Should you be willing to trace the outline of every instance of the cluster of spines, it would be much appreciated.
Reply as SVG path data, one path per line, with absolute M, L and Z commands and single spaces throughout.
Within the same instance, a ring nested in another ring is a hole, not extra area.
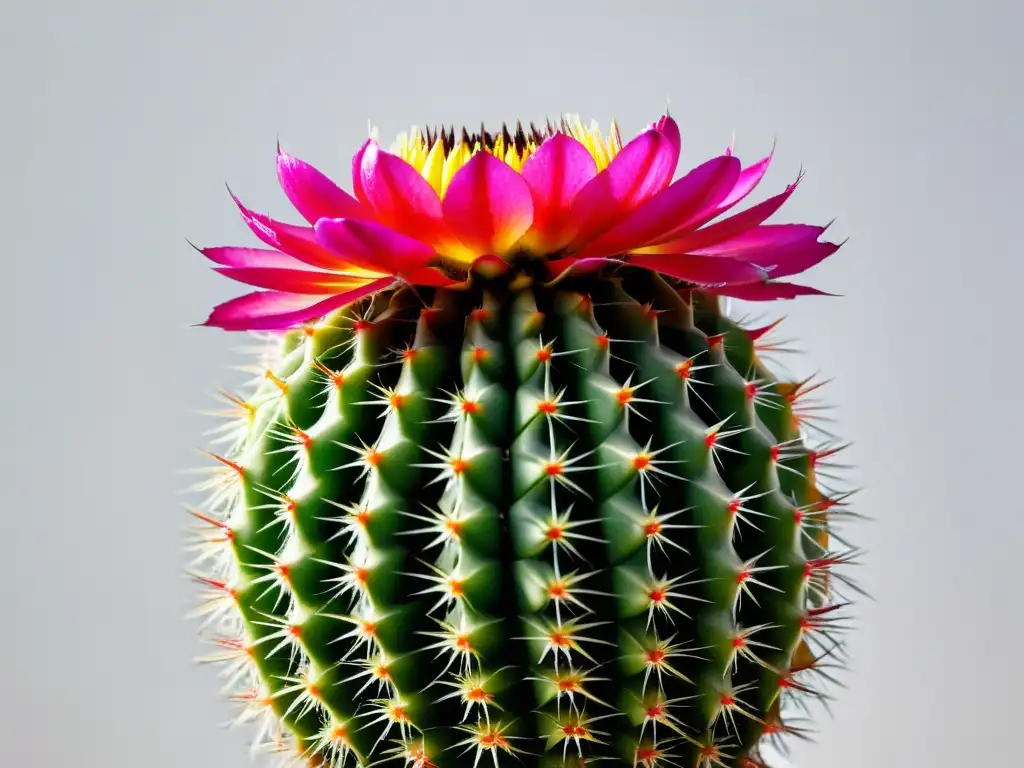
M 534 716 L 539 752 L 548 751 L 561 758 L 584 755 L 606 738 L 604 723 L 610 711 L 601 697 L 601 686 L 608 678 L 598 661 L 601 650 L 614 646 L 604 631 L 609 622 L 598 608 L 609 599 L 587 550 L 596 544 L 604 546 L 599 521 L 585 512 L 591 498 L 579 480 L 592 470 L 593 454 L 582 447 L 578 436 L 585 419 L 573 412 L 583 404 L 572 397 L 554 372 L 575 365 L 576 349 L 566 348 L 548 316 L 558 316 L 550 307 L 539 308 L 534 292 L 527 290 L 517 295 L 511 307 L 510 348 L 516 360 L 515 436 L 510 449 L 513 502 L 509 511 L 509 531 L 512 542 L 522 632 L 537 709 Z
M 486 301 L 470 310 L 455 335 L 463 340 L 459 350 L 459 369 L 448 381 L 458 383 L 442 388 L 439 399 L 444 409 L 441 419 L 453 425 L 449 444 L 425 449 L 433 460 L 425 466 L 437 474 L 430 482 L 444 485 L 434 516 L 435 526 L 448 532 L 446 549 L 438 553 L 427 567 L 436 574 L 437 589 L 454 586 L 445 595 L 448 603 L 435 631 L 427 634 L 436 641 L 427 650 L 437 649 L 435 656 L 445 663 L 427 689 L 433 707 L 452 700 L 455 721 L 428 733 L 432 760 L 439 764 L 471 756 L 475 763 L 486 754 L 497 763 L 497 755 L 517 753 L 517 739 L 510 730 L 517 710 L 510 700 L 522 683 L 512 675 L 516 660 L 509 623 L 515 612 L 501 602 L 511 577 L 503 568 L 505 542 L 502 533 L 504 456 L 510 405 L 505 383 L 510 371 L 502 334 L 505 309 L 495 302 Z
M 471 312 L 442 293 L 424 310 L 408 295 L 382 312 L 342 315 L 291 337 L 294 346 L 249 399 L 231 398 L 241 420 L 205 508 L 196 513 L 207 529 L 202 550 L 214 570 L 200 578 L 214 594 L 205 611 L 222 632 L 215 639 L 246 719 L 261 716 L 264 745 L 317 763 L 366 765 L 383 754 L 420 766 L 445 763 L 444 754 L 548 753 L 544 760 L 613 755 L 640 765 L 761 765 L 752 746 L 761 737 L 801 732 L 781 717 L 780 696 L 807 699 L 806 673 L 827 674 L 839 607 L 830 601 L 834 569 L 854 554 L 830 552 L 827 532 L 844 499 L 819 492 L 815 474 L 832 449 L 808 451 L 803 443 L 804 399 L 813 386 L 776 384 L 757 357 L 761 331 L 746 331 L 658 280 L 643 289 L 652 302 L 642 306 L 615 282 L 594 294 L 545 295 L 543 312 L 529 289 L 509 297 L 486 294 Z M 335 517 L 304 513 L 351 494 L 361 484 L 359 501 L 335 506 Z M 414 652 L 425 646 L 437 662 L 426 685 Z M 406 533 L 426 544 L 413 563 L 399 542 Z M 745 526 L 755 541 L 770 537 L 774 546 L 755 552 L 742 540 Z M 446 722 L 442 702 L 457 703 L 461 721 Z M 382 358 L 400 372 L 381 383 Z M 464 337 L 457 355 L 440 338 Z M 761 610 L 760 601 L 774 595 L 775 609 Z M 372 689 L 367 707 L 352 703 Z
M 215 531 L 206 544 L 220 547 L 221 578 L 208 581 L 220 595 L 207 607 L 221 646 L 229 649 L 233 662 L 231 698 L 244 704 L 239 721 L 259 718 L 266 726 L 258 730 L 256 748 L 338 766 L 367 750 L 364 735 L 344 691 L 354 683 L 351 665 L 338 665 L 332 645 L 338 638 L 355 639 L 348 659 L 370 670 L 378 631 L 370 617 L 374 607 L 367 559 L 379 558 L 377 571 L 386 575 L 389 566 L 387 542 L 397 510 L 374 468 L 390 448 L 395 462 L 402 446 L 377 444 L 371 453 L 360 450 L 375 400 L 374 378 L 388 338 L 406 336 L 398 313 L 371 323 L 362 316 L 341 315 L 317 328 L 304 330 L 276 368 L 263 369 L 259 385 L 249 399 L 230 398 L 243 417 L 238 432 L 227 432 L 236 442 L 228 451 L 231 458 L 216 457 L 223 467 L 208 505 L 197 514 Z M 362 481 L 364 497 L 356 503 L 334 506 L 328 500 L 347 497 L 340 489 Z M 388 678 L 380 676 L 379 701 L 391 700 Z M 387 598 L 387 577 L 378 586 Z

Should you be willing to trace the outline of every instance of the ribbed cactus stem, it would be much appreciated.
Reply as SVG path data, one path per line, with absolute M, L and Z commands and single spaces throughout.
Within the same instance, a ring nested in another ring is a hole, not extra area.
M 762 361 L 770 328 L 745 329 L 720 312 L 718 299 L 647 271 L 627 269 L 549 284 L 537 279 L 527 265 L 456 290 L 401 287 L 373 295 L 285 336 L 250 397 L 231 397 L 234 411 L 200 517 L 205 533 L 198 577 L 210 594 L 202 609 L 243 718 L 260 722 L 259 744 L 313 765 L 368 766 L 389 758 L 419 768 L 476 764 L 562 766 L 606 757 L 611 765 L 760 767 L 765 740 L 800 732 L 786 705 L 815 695 L 840 626 L 834 570 L 854 555 L 832 547 L 828 532 L 846 499 L 821 489 L 817 478 L 835 446 L 812 447 L 805 438 L 811 382 L 780 383 Z

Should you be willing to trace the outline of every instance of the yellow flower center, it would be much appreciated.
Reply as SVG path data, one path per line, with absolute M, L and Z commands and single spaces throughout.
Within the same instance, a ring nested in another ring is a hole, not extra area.
M 502 160 L 519 173 L 526 161 L 546 139 L 559 132 L 570 135 L 582 144 L 594 158 L 598 171 L 603 170 L 622 148 L 622 140 L 617 124 L 613 121 L 606 138 L 595 121 L 585 127 L 577 115 L 562 119 L 557 126 L 548 121 L 542 128 L 532 125 L 527 131 L 520 123 L 513 132 L 505 125 L 500 132 L 492 133 L 482 129 L 480 133 L 471 134 L 464 128 L 458 137 L 452 129 L 436 131 L 413 128 L 408 132 L 400 133 L 390 151 L 413 166 L 430 184 L 440 197 L 444 196 L 451 180 L 459 169 L 477 152 L 485 151 Z

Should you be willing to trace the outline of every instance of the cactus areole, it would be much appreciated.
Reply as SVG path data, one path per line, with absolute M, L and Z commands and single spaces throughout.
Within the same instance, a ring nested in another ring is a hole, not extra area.
M 745 166 L 730 149 L 675 179 L 681 144 L 678 126 L 667 113 L 628 142 L 573 119 L 501 132 L 412 131 L 386 151 L 372 138 L 355 153 L 349 194 L 307 163 L 278 149 L 279 184 L 306 224 L 282 223 L 235 203 L 261 246 L 201 248 L 220 273 L 260 289 L 216 307 L 206 324 L 265 338 L 254 384 L 242 395 L 226 394 L 230 417 L 217 434 L 199 519 L 198 555 L 191 572 L 203 590 L 203 627 L 242 721 L 254 724 L 256 748 L 296 765 L 520 766 L 607 765 L 755 768 L 770 765 L 771 745 L 805 733 L 804 720 L 835 664 L 850 552 L 829 533 L 846 516 L 845 494 L 829 485 L 828 459 L 840 447 L 815 423 L 814 382 L 778 380 L 762 360 L 781 345 L 771 337 L 774 326 L 746 327 L 722 312 L 721 297 L 766 301 L 822 292 L 787 280 L 837 251 L 820 226 L 767 223 L 800 181 L 754 205 L 741 205 L 769 169 L 770 156 Z

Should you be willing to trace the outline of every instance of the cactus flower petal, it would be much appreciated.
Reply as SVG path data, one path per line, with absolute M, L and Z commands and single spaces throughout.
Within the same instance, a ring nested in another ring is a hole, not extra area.
M 533 201 L 534 216 L 531 228 L 524 237 L 524 248 L 536 253 L 556 252 L 565 246 L 574 234 L 567 221 L 567 215 L 571 205 L 577 194 L 598 172 L 596 162 L 589 150 L 573 137 L 565 134 L 556 134 L 541 145 L 537 151 L 525 163 L 521 173 L 530 188 Z
M 242 283 L 260 288 L 298 294 L 331 294 L 344 292 L 361 286 L 368 282 L 368 278 L 362 276 L 312 270 L 288 269 L 253 267 L 218 267 L 214 271 Z
M 616 156 L 608 166 L 582 188 L 574 200 L 569 213 L 569 218 L 575 229 L 574 246 L 579 247 L 611 227 L 667 186 L 675 170 L 677 159 L 670 140 L 657 130 L 651 129 L 629 142 Z
M 695 230 L 681 232 L 677 230 L 656 239 L 654 243 L 632 249 L 636 253 L 684 253 L 698 251 L 709 246 L 731 239 L 759 225 L 775 213 L 793 193 L 799 184 L 799 179 L 780 193 L 739 213 Z
M 597 175 L 597 164 L 590 152 L 576 138 L 560 133 L 545 141 L 532 156 L 528 158 L 521 172 L 532 193 L 535 211 L 548 219 L 566 213 L 578 192 Z
M 430 241 L 435 239 L 444 226 L 443 212 L 440 198 L 431 185 L 406 161 L 370 143 L 364 150 L 361 163 L 361 183 L 363 191 L 378 221 L 384 225 L 404 234 Z
M 384 289 L 394 281 L 390 277 L 366 282 L 360 286 L 326 298 L 302 294 L 284 293 L 277 291 L 258 291 L 235 298 L 216 307 L 204 324 L 226 330 L 284 330 L 320 317 L 359 298 Z
M 709 214 L 707 220 L 719 216 L 746 198 L 758 185 L 766 173 L 771 163 L 774 152 L 750 166 L 743 168 L 731 192 Z
M 672 153 L 674 157 L 672 161 L 672 172 L 674 172 L 680 156 L 682 148 L 682 143 L 680 130 L 676 121 L 670 115 L 665 114 L 651 126 L 656 130 L 668 141 Z
M 580 250 L 578 257 L 607 255 L 628 251 L 636 246 L 651 242 L 681 221 L 686 222 L 718 204 L 732 189 L 740 172 L 740 163 L 735 157 L 722 156 L 706 162 L 646 201 L 624 220 Z
M 692 249 L 688 252 L 712 255 L 730 255 L 734 256 L 758 252 L 768 248 L 777 248 L 791 245 L 816 242 L 827 228 L 822 226 L 797 224 L 786 224 L 784 225 L 761 225 L 734 237 L 702 248 Z
M 279 150 L 277 158 L 277 170 L 279 182 L 289 200 L 298 212 L 312 225 L 322 218 L 367 218 L 371 214 L 360 202 L 339 187 L 325 175 L 309 164 L 289 154 Z
M 728 257 L 695 255 L 665 256 L 635 256 L 632 263 L 678 278 L 701 285 L 708 285 L 720 283 L 744 283 L 763 280 L 768 276 L 768 272 L 764 267 L 745 261 Z
M 840 246 L 834 243 L 811 240 L 803 240 L 767 245 L 760 248 L 714 255 L 741 259 L 768 269 L 773 278 L 788 276 L 804 272 L 835 253 Z
M 266 267 L 300 269 L 311 269 L 308 265 L 297 259 L 278 250 L 242 247 L 224 246 L 197 249 L 215 264 L 227 267 Z
M 785 282 L 772 282 L 756 282 L 718 287 L 708 291 L 715 294 L 747 301 L 769 301 L 793 299 L 799 296 L 820 295 L 828 296 L 833 295 L 812 287 L 808 286 Z
M 353 192 L 355 197 L 365 206 L 370 206 L 369 198 L 367 197 L 362 178 L 362 166 L 365 155 L 371 146 L 379 146 L 377 142 L 374 138 L 368 138 L 353 156 L 351 164 L 351 172 Z
M 403 280 L 412 285 L 440 288 L 446 288 L 462 285 L 464 281 L 457 280 L 445 274 L 436 268 L 432 267 L 427 267 L 414 270 L 402 276 Z
M 250 229 L 262 242 L 283 252 L 311 266 L 326 269 L 332 269 L 340 264 L 339 259 L 317 243 L 313 229 L 309 227 L 301 227 L 276 221 L 265 215 L 257 213 L 245 207 L 237 197 L 232 194 L 233 199 L 242 214 L 243 219 Z
M 534 210 L 530 189 L 523 177 L 503 161 L 488 153 L 481 152 L 474 155 L 452 178 L 443 201 L 443 213 L 448 224 L 473 256 L 506 254 L 532 225 Z
M 323 218 L 313 227 L 318 241 L 326 248 L 337 255 L 339 259 L 379 273 L 394 274 L 406 273 L 425 266 L 434 257 L 434 250 L 420 241 L 371 221 L 337 218 Z

